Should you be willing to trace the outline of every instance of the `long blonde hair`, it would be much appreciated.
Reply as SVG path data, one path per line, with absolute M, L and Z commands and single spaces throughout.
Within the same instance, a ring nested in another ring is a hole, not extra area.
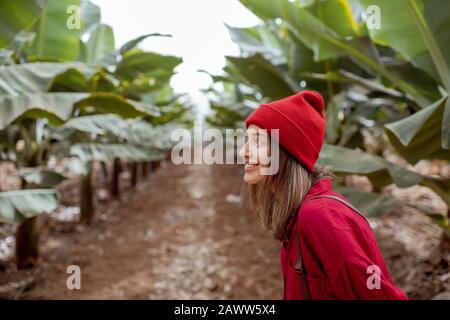
M 289 232 L 287 228 L 289 220 L 301 203 L 313 184 L 319 179 L 327 177 L 333 178 L 332 170 L 327 167 L 316 166 L 314 173 L 312 173 L 305 168 L 294 158 L 281 147 L 279 148 L 279 171 L 274 175 L 266 176 L 262 182 L 249 186 L 250 201 L 264 227 L 271 232 L 273 237 L 278 240 L 282 241 L 287 239 Z

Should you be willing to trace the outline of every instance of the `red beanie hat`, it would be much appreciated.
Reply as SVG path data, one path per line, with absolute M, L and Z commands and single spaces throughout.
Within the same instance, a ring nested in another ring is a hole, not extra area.
M 306 168 L 311 172 L 314 172 L 314 165 L 318 158 L 324 142 L 325 131 L 324 108 L 324 101 L 321 95 L 314 91 L 304 91 L 283 99 L 259 106 L 246 120 L 246 125 L 247 129 L 252 124 L 269 131 L 273 129 L 279 129 L 279 143 L 283 147 Z

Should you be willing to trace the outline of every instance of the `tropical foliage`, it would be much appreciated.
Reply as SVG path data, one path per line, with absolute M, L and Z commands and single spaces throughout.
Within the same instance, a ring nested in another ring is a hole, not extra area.
M 167 130 L 171 125 L 189 126 L 193 120 L 190 103 L 183 97 L 174 94 L 170 86 L 170 80 L 176 67 L 183 61 L 179 58 L 141 50 L 137 46 L 148 37 L 169 36 L 158 34 L 146 34 L 130 41 L 117 49 L 112 28 L 102 22 L 100 8 L 88 0 L 2 1 L 0 17 L 2 28 L 0 32 L 0 152 L 1 160 L 15 162 L 22 179 L 22 190 L 0 193 L 0 221 L 19 224 L 16 235 L 16 262 L 19 267 L 35 265 L 39 254 L 36 215 L 51 212 L 58 204 L 58 197 L 55 188 L 71 172 L 82 176 L 80 188 L 81 223 L 90 223 L 94 217 L 93 185 L 92 181 L 94 162 L 113 162 L 111 177 L 113 196 L 118 197 L 121 162 L 129 162 L 133 169 L 134 185 L 137 181 L 137 163 L 161 162 L 171 144 Z M 51 158 L 63 163 L 66 170 L 57 172 L 48 164 Z
M 293 0 L 240 0 L 243 4 L 261 19 L 261 24 L 251 28 L 229 28 L 230 34 L 241 50 L 240 57 L 228 57 L 224 76 L 212 76 L 215 84 L 207 91 L 214 111 L 209 120 L 210 124 L 219 126 L 240 125 L 257 101 L 278 99 L 304 89 L 318 90 L 325 98 L 327 123 L 326 142 L 318 164 L 332 166 L 339 175 L 357 174 L 367 176 L 377 192 L 383 187 L 393 183 L 402 189 L 420 184 L 433 190 L 450 207 L 450 180 L 435 176 L 424 176 L 414 171 L 412 166 L 421 160 L 450 160 L 450 105 L 448 94 L 450 90 L 449 17 L 445 13 L 450 4 L 434 0 L 376 1 L 354 0 Z M 353 201 L 360 204 L 368 216 L 384 214 L 403 204 L 379 193 L 367 193 L 336 185 Z M 384 147 L 390 144 L 409 165 L 401 166 L 383 158 Z M 445 217 L 421 205 L 421 209 L 449 232 L 449 216 Z M 368 148 L 364 141 L 365 131 L 378 140 L 377 148 Z M 223 87 L 225 93 L 217 92 Z

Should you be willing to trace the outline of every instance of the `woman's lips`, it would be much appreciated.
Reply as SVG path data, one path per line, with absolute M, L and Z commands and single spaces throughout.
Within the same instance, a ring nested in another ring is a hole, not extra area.
M 243 170 L 247 173 L 248 172 L 250 172 L 258 168 L 259 166 L 260 165 L 245 164 L 245 169 Z

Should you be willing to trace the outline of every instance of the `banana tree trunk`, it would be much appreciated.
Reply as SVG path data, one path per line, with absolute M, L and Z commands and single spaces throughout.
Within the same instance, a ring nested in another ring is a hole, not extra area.
M 147 178 L 148 176 L 148 162 L 144 161 L 142 162 L 141 163 L 141 173 L 143 178 Z
M 138 163 L 136 162 L 132 162 L 131 165 L 131 186 L 132 188 L 136 187 L 138 180 Z
M 82 177 L 81 181 L 80 204 L 80 223 L 86 224 L 90 224 L 94 217 L 95 212 L 94 203 L 94 191 L 92 183 L 92 170 L 93 164 L 89 162 L 88 167 L 87 174 Z
M 39 258 L 39 233 L 37 223 L 37 217 L 33 217 L 26 220 L 16 228 L 16 245 L 15 258 L 16 266 L 20 269 L 31 268 L 37 266 Z
M 151 162 L 152 171 L 157 170 L 159 167 L 160 169 L 161 161 L 162 160 L 156 160 Z
M 121 167 L 120 160 L 121 159 L 115 158 L 113 162 L 112 175 L 111 174 L 110 192 L 111 198 L 115 199 L 119 199 L 120 197 L 120 183 L 119 185 Z
M 100 166 L 101 170 L 100 171 L 102 175 L 102 182 L 106 183 L 103 185 L 106 185 L 108 180 L 108 172 L 107 165 L 105 161 L 100 161 Z
M 441 237 L 440 249 L 444 251 L 445 252 L 450 252 L 450 234 L 447 232 L 443 232 L 442 239 Z M 450 222 L 450 207 L 447 211 L 447 218 Z

